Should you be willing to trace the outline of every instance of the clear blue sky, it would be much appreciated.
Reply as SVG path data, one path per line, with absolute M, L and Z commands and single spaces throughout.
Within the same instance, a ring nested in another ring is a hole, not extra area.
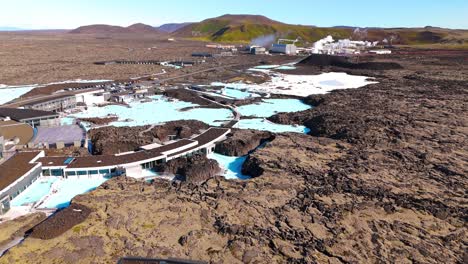
M 222 0 L 0 0 L 0 27 L 7 26 L 38 29 L 45 28 L 73 28 L 83 25 L 100 23 L 126 26 L 135 23 L 140 22 L 156 26 L 164 23 L 175 22 L 189 22 L 198 21 L 228 13 L 235 14 L 261 14 L 280 21 L 293 24 L 302 24 L 322 26 L 348 25 L 353 26 L 398 27 L 419 27 L 428 25 L 444 27 L 468 29 L 468 0 L 354 0 L 295 0 L 232 0 L 228 1 Z

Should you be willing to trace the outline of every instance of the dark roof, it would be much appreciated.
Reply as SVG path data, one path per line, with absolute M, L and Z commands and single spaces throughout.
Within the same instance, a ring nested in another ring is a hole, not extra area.
M 121 155 L 105 155 L 82 157 L 78 157 L 73 160 L 66 168 L 79 168 L 100 167 L 113 166 L 131 163 L 145 160 L 157 157 L 162 155 L 161 151 L 162 152 L 168 151 L 174 149 L 193 143 L 195 141 L 186 139 L 183 139 L 176 142 L 169 144 L 150 150 L 146 151 L 144 150 Z
M 28 106 L 35 105 L 43 103 L 57 100 L 67 98 L 73 98 L 76 96 L 73 94 L 64 94 L 56 96 L 47 98 L 35 100 L 27 103 L 21 104 L 23 106 Z
M 194 142 L 198 141 L 197 146 L 186 148 L 176 153 L 168 155 L 173 156 L 188 151 L 205 144 L 221 136 L 229 130 L 225 128 L 210 128 L 202 134 L 192 139 L 184 139 L 149 150 L 145 150 L 119 155 L 104 155 L 81 157 L 75 157 L 70 164 L 65 167 L 69 168 L 73 168 L 77 169 L 82 168 L 115 166 L 151 159 L 163 155 L 162 152 L 164 152 L 179 148 L 193 143 Z M 64 163 L 67 157 L 45 157 L 38 160 L 44 166 L 65 166 Z
M 188 139 L 181 139 L 181 140 L 165 145 L 159 147 L 154 150 L 156 150 L 162 153 L 163 152 L 169 151 L 187 145 L 191 144 L 196 141 Z
M 41 162 L 43 164 L 41 165 L 47 167 L 50 166 L 66 166 L 65 161 L 69 158 L 65 156 L 63 157 L 55 157 L 49 156 L 51 157 L 42 157 L 37 160 L 37 162 Z
M 9 117 L 12 119 L 17 121 L 21 121 L 25 119 L 37 118 L 51 116 L 57 116 L 58 118 L 58 114 L 53 112 L 37 110 L 28 109 L 6 108 L 0 108 L 0 117 Z
M 9 159 L 0 165 L 0 191 L 7 187 L 25 174 L 33 168 L 38 163 L 30 163 L 36 156 L 40 154 L 40 152 L 19 152 Z
M 203 133 L 192 139 L 197 141 L 198 143 L 197 145 L 187 149 L 182 150 L 172 154 L 168 155 L 170 157 L 175 156 L 180 154 L 197 148 L 208 143 L 213 140 L 221 136 L 230 130 L 226 128 L 216 128 L 212 127 Z
M 231 129 L 225 128 L 216 128 L 212 127 L 203 133 L 192 139 L 198 141 L 199 145 L 203 145 L 221 136 L 226 133 Z

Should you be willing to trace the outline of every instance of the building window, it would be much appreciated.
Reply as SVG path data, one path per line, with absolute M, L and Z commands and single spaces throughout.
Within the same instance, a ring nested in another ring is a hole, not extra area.
M 50 175 L 50 170 L 46 169 L 48 170 L 42 170 L 43 177 L 44 176 L 50 176 L 51 174 Z
M 65 175 L 70 176 L 76 176 L 76 172 L 74 171 L 69 171 L 65 173 L 67 174 Z
M 51 175 L 54 176 L 63 176 L 63 171 L 60 169 L 52 169 L 51 171 Z
M 90 170 L 89 173 L 91 175 L 97 175 L 98 174 L 98 170 Z
M 104 170 L 99 170 L 99 174 L 104 174 L 105 175 L 110 173 L 110 170 L 108 169 Z
M 78 171 L 77 174 L 78 175 L 80 176 L 87 175 L 87 171 Z

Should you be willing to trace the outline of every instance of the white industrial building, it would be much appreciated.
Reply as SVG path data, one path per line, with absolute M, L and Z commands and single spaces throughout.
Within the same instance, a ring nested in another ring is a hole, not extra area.
M 101 104 L 105 102 L 110 98 L 110 94 L 105 92 L 104 90 L 93 90 L 95 91 L 91 91 L 80 93 L 75 95 L 76 99 L 76 103 L 83 103 L 87 105 L 88 106 L 97 105 Z
M 272 44 L 272 46 L 270 50 L 271 53 L 280 53 L 288 55 L 296 55 L 297 53 L 297 47 L 293 44 L 281 44 L 277 43 L 279 44 Z
M 330 55 L 339 54 L 359 54 L 363 50 L 374 47 L 379 43 L 377 41 L 373 42 L 367 41 L 355 41 L 348 39 L 342 39 L 335 41 L 332 36 L 328 36 L 314 43 L 312 49 L 312 54 L 326 54 Z

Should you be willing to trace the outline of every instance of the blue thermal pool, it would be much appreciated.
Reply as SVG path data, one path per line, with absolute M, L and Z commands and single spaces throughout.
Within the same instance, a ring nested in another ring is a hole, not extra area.
M 156 124 L 176 120 L 184 120 L 193 119 L 201 121 L 214 126 L 218 126 L 222 124 L 223 120 L 228 120 L 232 119 L 232 112 L 227 109 L 218 109 L 198 108 L 185 111 L 180 111 L 182 108 L 198 106 L 198 105 L 187 102 L 179 101 L 178 100 L 170 101 L 159 95 L 156 96 L 152 96 L 153 101 L 145 103 L 135 102 L 130 103 L 130 108 L 118 105 L 111 105 L 103 107 L 91 107 L 84 112 L 74 115 L 77 117 L 104 117 L 108 115 L 115 115 L 119 116 L 119 121 L 110 123 L 110 125 L 119 126 L 139 126 L 151 124 Z
M 251 178 L 247 175 L 243 175 L 241 171 L 242 169 L 242 165 L 245 161 L 247 157 L 248 156 L 238 157 L 234 157 L 226 156 L 219 154 L 215 153 L 211 153 L 208 157 L 217 161 L 220 165 L 221 169 L 225 170 L 223 174 L 225 178 L 230 179 L 241 179 L 243 180 Z
M 227 88 L 223 88 L 221 94 L 226 96 L 238 99 L 245 99 L 254 97 L 258 97 L 260 95 L 232 88 L 226 87 Z
M 38 201 L 49 193 L 53 184 L 58 178 L 56 177 L 41 177 L 32 184 L 24 191 L 16 197 L 11 201 L 11 206 L 19 206 L 28 205 L 34 203 Z
M 311 106 L 304 103 L 298 99 L 265 99 L 259 103 L 241 106 L 236 109 L 244 116 L 268 117 L 281 112 L 292 112 L 303 111 L 311 108 Z
M 62 208 L 67 207 L 72 199 L 76 196 L 87 192 L 93 190 L 109 179 L 110 178 L 104 177 L 82 178 L 75 178 L 71 177 L 66 179 L 61 178 L 56 181 L 53 185 L 50 191 L 49 195 L 40 206 L 40 208 Z
M 293 70 L 297 68 L 294 66 L 287 65 L 284 65 L 280 66 L 274 69 L 281 70 Z

